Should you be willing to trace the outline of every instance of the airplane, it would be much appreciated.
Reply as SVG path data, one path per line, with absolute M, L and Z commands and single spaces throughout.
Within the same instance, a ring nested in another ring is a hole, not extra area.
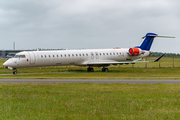
M 120 48 L 118 47 L 114 49 L 97 49 L 69 50 L 64 50 L 44 51 L 25 51 L 17 53 L 14 57 L 7 60 L 3 65 L 4 66 L 8 69 L 13 70 L 13 74 L 17 74 L 17 68 L 37 67 L 54 66 L 64 66 L 68 65 L 83 66 L 88 66 L 87 70 L 88 72 L 92 72 L 94 71 L 93 67 L 102 67 L 102 72 L 107 72 L 109 71 L 107 67 L 111 65 L 124 64 L 132 64 L 144 62 L 156 62 L 160 60 L 164 55 L 164 54 L 154 61 L 138 61 L 145 57 L 153 53 L 150 50 L 152 44 L 155 37 L 160 37 L 173 38 L 175 37 L 161 36 L 156 35 L 158 34 L 152 33 L 148 33 L 142 38 L 144 39 L 140 45 L 141 46 L 137 46 L 130 48 Z

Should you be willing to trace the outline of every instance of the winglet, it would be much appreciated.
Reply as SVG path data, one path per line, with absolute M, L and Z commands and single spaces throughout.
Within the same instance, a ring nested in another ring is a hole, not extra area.
M 159 58 L 154 61 L 154 62 L 158 62 L 165 54 L 164 52 L 164 54 L 159 57 Z

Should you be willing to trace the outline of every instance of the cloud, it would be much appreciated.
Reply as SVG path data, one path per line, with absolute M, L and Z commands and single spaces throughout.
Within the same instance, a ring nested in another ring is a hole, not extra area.
M 161 35 L 170 35 L 178 37 L 179 25 L 179 1 L 175 0 L 170 1 L 168 0 L 135 0 L 112 0 L 114 1 L 106 0 L 65 0 L 41 0 L 37 1 L 33 0 L 26 0 L 6 1 L 4 0 L 0 2 L 0 39 L 4 42 L 0 46 L 0 48 L 10 49 L 12 42 L 16 42 L 17 47 L 15 47 L 19 49 L 48 48 L 68 48 L 72 49 L 79 48 L 110 48 L 118 46 L 121 47 L 127 47 L 137 45 L 141 42 L 140 38 L 148 32 L 154 32 Z M 165 50 L 161 45 L 159 46 L 155 45 L 151 48 L 155 51 L 161 48 Z M 154 42 L 154 43 L 162 44 L 158 42 Z M 168 45 L 169 40 L 166 44 Z M 171 51 L 174 52 L 175 50 Z

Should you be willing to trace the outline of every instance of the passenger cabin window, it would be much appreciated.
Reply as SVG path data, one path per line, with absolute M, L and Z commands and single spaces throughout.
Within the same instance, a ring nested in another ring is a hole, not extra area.
M 50 58 L 50 55 L 49 56 Z
M 118 56 L 118 53 L 117 54 Z
M 46 59 L 46 54 L 45 57 Z
M 58 55 L 57 56 L 58 58 Z
M 100 53 L 99 53 L 100 55 L 102 54 Z
M 78 55 L 81 56 L 81 54 Z
M 112 54 L 115 55 L 115 53 Z
M 62 58 L 62 53 L 61 56 Z
M 43 58 L 43 55 L 41 55 L 41 58 Z
M 87 52 L 86 55 L 87 56 L 88 56 Z
M 53 56 L 54 58 L 54 55 Z
M 83 56 L 85 55 L 83 54 L 82 54 Z
M 105 53 L 102 54 L 105 55 Z
M 64 56 L 66 57 L 66 53 Z
M 108 53 L 107 54 L 108 56 Z
M 71 55 L 74 57 L 74 54 Z
M 112 53 L 109 54 L 112 55 Z
M 75 55 L 78 56 L 78 54 Z

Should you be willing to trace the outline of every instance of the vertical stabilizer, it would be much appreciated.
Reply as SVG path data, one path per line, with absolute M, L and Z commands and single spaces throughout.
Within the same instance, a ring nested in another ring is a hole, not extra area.
M 149 51 L 153 42 L 154 38 L 158 36 L 157 34 L 153 33 L 147 33 L 145 37 L 143 37 L 144 39 L 140 46 L 136 46 L 137 48 L 141 48 L 141 50 L 145 50 Z

